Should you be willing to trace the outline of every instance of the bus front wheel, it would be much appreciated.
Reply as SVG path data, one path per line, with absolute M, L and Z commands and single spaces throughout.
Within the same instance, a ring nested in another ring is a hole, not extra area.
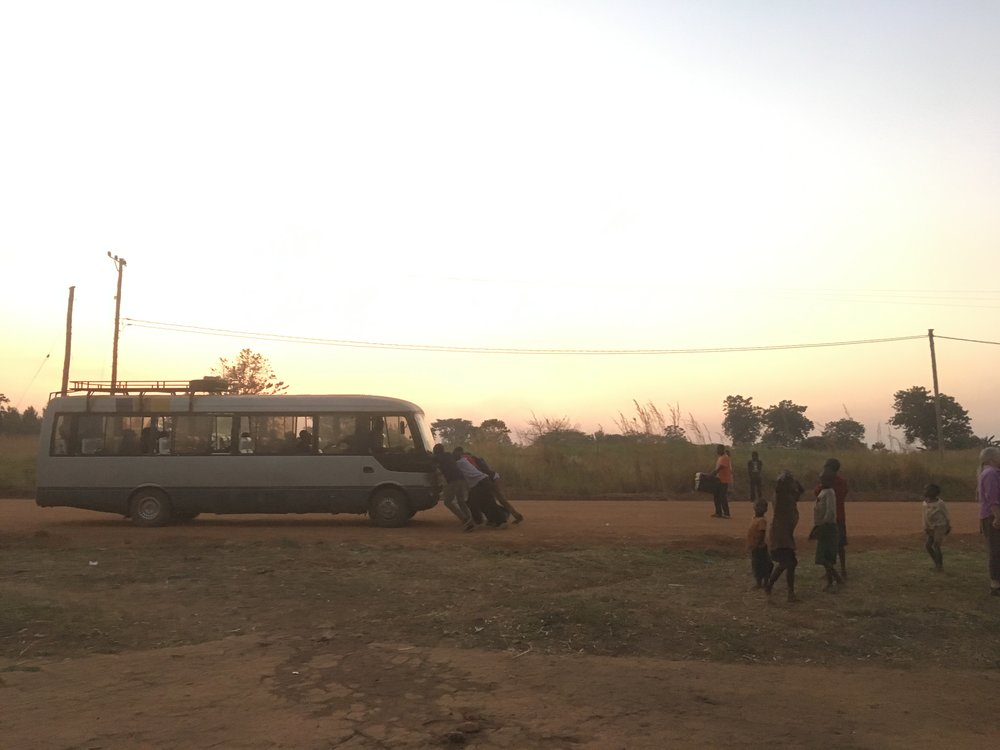
M 382 527 L 397 527 L 405 525 L 412 514 L 408 503 L 403 493 L 398 490 L 390 488 L 384 488 L 376 491 L 369 501 L 369 515 L 374 525 Z
M 161 526 L 170 522 L 172 515 L 169 499 L 165 493 L 157 489 L 144 489 L 134 493 L 130 507 L 130 513 L 133 523 L 139 526 Z

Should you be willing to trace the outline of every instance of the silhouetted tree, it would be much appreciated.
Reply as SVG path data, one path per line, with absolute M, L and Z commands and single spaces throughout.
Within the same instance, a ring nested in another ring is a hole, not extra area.
M 288 387 L 284 382 L 278 380 L 269 361 L 264 355 L 254 352 L 247 347 L 239 352 L 235 361 L 231 362 L 225 358 L 220 358 L 219 366 L 212 371 L 230 383 L 230 393 L 239 394 L 278 394 L 287 391 Z
M 826 423 L 821 434 L 831 449 L 863 448 L 865 431 L 864 425 L 850 418 L 844 418 Z
M 436 420 L 430 424 L 431 432 L 438 441 L 449 447 L 464 446 L 471 442 L 476 433 L 476 429 L 470 420 L 458 418 Z
M 0 393 L 0 434 L 15 434 L 19 432 L 21 424 L 21 416 L 18 410 L 14 407 L 9 406 L 10 401 L 4 394 Z
M 500 445 L 511 445 L 510 430 L 502 419 L 486 419 L 478 426 L 476 438 Z
M 546 445 L 574 443 L 592 441 L 593 437 L 581 431 L 566 418 L 539 418 L 532 414 L 532 418 L 528 422 L 528 427 L 523 436 L 526 442 L 533 445 Z
M 21 416 L 21 424 L 20 429 L 23 434 L 39 434 L 41 429 L 41 419 L 37 411 L 32 405 L 25 409 Z
M 918 441 L 927 449 L 938 449 L 934 395 L 922 386 L 914 386 L 906 390 L 897 391 L 894 395 L 894 416 L 889 420 L 889 424 L 901 428 L 908 445 Z M 944 394 L 940 394 L 940 402 L 944 447 L 955 449 L 974 447 L 978 442 L 972 433 L 970 418 L 966 410 L 953 398 Z
M 762 438 L 763 444 L 785 447 L 796 447 L 802 444 L 814 427 L 814 423 L 805 416 L 806 407 L 795 404 L 789 400 L 782 400 L 777 405 L 773 405 L 764 410 L 762 417 L 765 428 Z
M 730 439 L 734 445 L 751 445 L 756 442 L 761 432 L 763 425 L 761 408 L 752 404 L 752 397 L 734 396 L 730 395 L 724 400 L 723 409 L 725 415 L 722 425 L 723 431 Z

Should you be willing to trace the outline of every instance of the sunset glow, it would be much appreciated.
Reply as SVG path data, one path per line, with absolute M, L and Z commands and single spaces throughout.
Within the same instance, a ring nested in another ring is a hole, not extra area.
M 110 380 L 115 276 L 107 251 L 126 257 L 121 315 L 134 320 L 317 339 L 484 349 L 615 350 L 762 347 L 917 336 L 924 339 L 840 347 L 708 354 L 519 354 L 412 351 L 284 342 L 123 326 L 119 379 L 194 379 L 246 346 L 264 354 L 294 393 L 374 393 L 419 402 L 431 418 L 503 419 L 517 429 L 534 416 L 568 417 L 582 429 L 614 431 L 619 412 L 633 413 L 632 399 L 678 410 L 718 433 L 725 396 L 742 393 L 764 407 L 786 398 L 805 405 L 818 428 L 847 414 L 866 425 L 869 444 L 887 426 L 894 391 L 932 382 L 927 333 L 993 342 L 1000 288 L 993 280 L 1000 214 L 1000 5 L 985 3 L 858 3 L 432 2 L 418 3 L 6 3 L 0 28 L 0 89 L 6 112 L 0 146 L 0 243 L 8 282 L 1 298 L 0 388 L 17 408 L 40 407 L 61 381 L 68 287 L 75 286 L 72 379 Z M 941 388 L 969 410 L 976 435 L 1000 433 L 1000 402 L 992 382 L 1000 347 L 945 339 L 936 342 Z

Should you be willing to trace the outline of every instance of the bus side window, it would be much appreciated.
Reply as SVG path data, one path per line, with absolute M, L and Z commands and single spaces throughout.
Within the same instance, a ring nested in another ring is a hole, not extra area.
M 102 450 L 103 446 L 103 442 L 102 438 L 96 437 L 87 437 L 81 439 L 81 455 L 88 456 L 98 455 Z
M 317 429 L 318 443 L 323 454 L 328 455 L 369 455 L 368 432 L 360 427 L 368 419 L 355 415 L 337 414 L 319 415 Z
M 78 435 L 80 443 L 80 454 L 86 456 L 101 455 L 104 451 L 105 443 L 104 434 L 105 430 L 104 417 L 99 415 L 87 414 L 80 416 L 78 423 Z
M 280 455 L 286 448 L 286 441 L 284 437 L 289 430 L 286 426 L 284 417 L 265 415 L 255 416 L 249 417 L 250 428 L 246 431 L 250 433 L 254 455 Z
M 214 423 L 212 433 L 212 452 L 216 454 L 228 454 L 232 453 L 232 441 L 233 417 L 229 415 L 217 415 L 212 418 Z
M 140 451 L 139 438 L 134 430 L 127 428 L 122 431 L 116 454 L 130 456 L 139 455 Z
M 142 452 L 141 437 L 143 418 L 136 416 L 115 416 L 106 418 L 105 422 L 108 433 L 105 444 L 107 453 L 111 455 L 128 456 L 138 455 Z
M 192 456 L 212 454 L 212 432 L 214 424 L 213 417 L 206 415 L 186 415 L 175 415 L 173 424 L 174 432 L 174 450 L 177 455 L 187 455 Z

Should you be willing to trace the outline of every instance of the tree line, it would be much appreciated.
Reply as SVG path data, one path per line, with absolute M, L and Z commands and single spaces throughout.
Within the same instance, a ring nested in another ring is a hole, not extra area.
M 786 399 L 766 407 L 757 406 L 751 397 L 730 394 L 723 401 L 722 433 L 733 445 L 795 448 L 836 449 L 867 449 L 864 425 L 849 416 L 825 423 L 817 434 L 813 434 L 817 426 L 806 414 L 808 407 Z M 679 407 L 672 407 L 666 416 L 651 402 L 645 404 L 635 403 L 635 416 L 620 415 L 615 421 L 620 434 L 607 434 L 602 429 L 590 435 L 574 427 L 568 419 L 531 418 L 521 438 L 526 444 L 555 444 L 584 441 L 593 442 L 712 442 L 710 431 L 691 418 L 682 424 Z M 887 424 L 902 431 L 906 445 L 933 451 L 938 448 L 937 418 L 933 394 L 920 385 L 895 392 L 893 399 L 893 414 Z M 438 419 L 431 424 L 432 434 L 441 442 L 452 446 L 485 441 L 511 444 L 510 431 L 501 419 L 488 419 L 477 426 L 465 418 Z M 953 397 L 940 394 L 943 447 L 947 449 L 968 449 L 998 444 L 993 436 L 978 437 L 973 434 L 969 414 Z M 870 445 L 871 450 L 889 450 L 884 442 L 877 440 Z
M 723 431 L 735 445 L 763 445 L 779 447 L 824 447 L 844 449 L 865 447 L 863 425 L 849 417 L 825 423 L 819 436 L 811 435 L 816 426 L 805 414 L 807 407 L 785 399 L 766 408 L 753 404 L 752 397 L 727 396 L 723 404 Z M 893 414 L 887 424 L 902 430 L 906 444 L 929 450 L 938 450 L 937 410 L 933 394 L 920 385 L 895 392 L 893 399 Z M 941 440 L 945 449 L 964 449 L 994 445 L 994 436 L 978 437 L 973 434 L 969 413 L 951 396 L 940 394 Z M 878 440 L 870 446 L 877 451 L 886 449 L 885 444 Z
M 8 397 L 0 392 L 0 435 L 39 435 L 41 426 L 41 417 L 34 407 L 28 406 L 22 414 L 16 407 L 11 406 Z

